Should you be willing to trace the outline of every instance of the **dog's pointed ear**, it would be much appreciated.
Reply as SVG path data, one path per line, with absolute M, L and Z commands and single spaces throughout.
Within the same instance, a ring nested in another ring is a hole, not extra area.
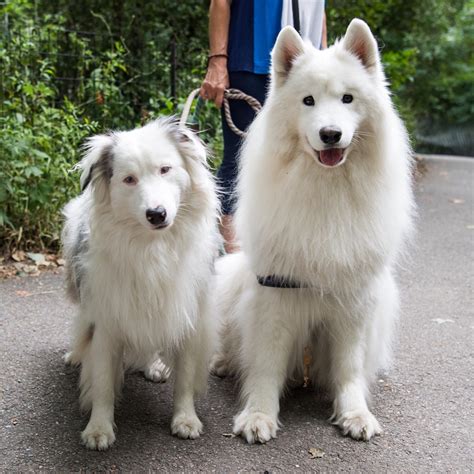
M 80 180 L 81 188 L 82 192 L 90 185 L 94 186 L 103 185 L 108 185 L 113 173 L 112 163 L 113 157 L 113 148 L 116 140 L 112 134 L 107 135 L 97 135 L 88 139 L 84 147 L 85 153 L 83 158 L 78 166 L 82 171 Z
M 195 197 L 199 195 L 205 196 L 205 203 L 214 195 L 213 181 L 209 170 L 209 166 L 207 160 L 207 148 L 197 134 L 185 126 L 175 122 L 172 129 L 172 136 L 179 152 L 185 161 L 185 165 L 191 179 L 193 189 L 195 193 Z
M 380 59 L 377 42 L 374 37 L 368 25 L 362 20 L 356 18 L 351 21 L 348 27 L 345 35 L 342 41 L 342 44 L 345 49 L 355 55 L 362 63 L 366 69 L 371 70 L 379 68 Z
M 274 47 L 271 54 L 273 75 L 275 82 L 277 86 L 281 85 L 286 81 L 294 62 L 297 57 L 304 53 L 305 49 L 305 45 L 301 37 L 295 29 L 291 26 L 286 26 L 281 31 L 278 36 Z
M 190 159 L 197 162 L 207 168 L 207 156 L 206 147 L 198 136 L 192 131 L 185 126 L 174 123 L 172 135 L 180 152 L 186 159 Z

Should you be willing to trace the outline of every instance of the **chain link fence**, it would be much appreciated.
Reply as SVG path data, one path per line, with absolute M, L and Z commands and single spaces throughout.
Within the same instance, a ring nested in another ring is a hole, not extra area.
M 12 35 L 10 19 L 5 14 L 2 23 L 2 64 L 0 68 L 0 113 L 9 113 L 11 109 L 8 105 L 14 99 L 19 100 L 19 109 L 27 110 L 34 97 L 29 97 L 30 92 L 41 93 L 41 84 L 45 85 L 42 98 L 52 107 L 62 107 L 67 100 L 81 109 L 84 115 L 98 121 L 106 128 L 129 126 L 145 121 L 151 112 L 163 110 L 171 114 L 176 108 L 178 54 L 174 37 L 150 33 L 140 40 L 142 44 L 128 45 L 121 36 L 105 29 L 100 31 L 82 31 L 55 26 L 47 27 L 34 26 L 16 29 Z M 139 54 L 132 52 L 139 50 Z

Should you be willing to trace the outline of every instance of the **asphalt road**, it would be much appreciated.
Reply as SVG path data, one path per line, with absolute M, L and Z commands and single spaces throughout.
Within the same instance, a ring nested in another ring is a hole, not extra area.
M 196 441 L 183 441 L 170 436 L 171 384 L 152 384 L 136 373 L 126 377 L 122 403 L 116 411 L 117 443 L 108 452 L 89 452 L 79 444 L 79 434 L 88 420 L 78 412 L 77 371 L 65 368 L 61 359 L 68 347 L 68 334 L 74 309 L 64 298 L 62 275 L 46 273 L 38 277 L 15 278 L 0 283 L 0 471 L 53 470 L 143 470 L 229 472 L 242 471 L 358 471 L 383 472 L 471 471 L 474 467 L 473 416 L 473 257 L 474 218 L 473 183 L 474 159 L 429 159 L 424 177 L 416 184 L 419 209 L 418 235 L 409 260 L 400 273 L 403 315 L 400 324 L 395 367 L 389 376 L 380 378 L 374 388 L 373 410 L 385 430 L 385 434 L 366 444 L 345 438 L 326 421 L 330 414 L 330 405 L 324 397 L 304 388 L 291 391 L 282 403 L 281 418 L 284 425 L 277 438 L 266 445 L 247 446 L 241 439 L 224 436 L 231 432 L 232 417 L 236 412 L 236 391 L 233 381 L 211 377 L 208 396 L 198 401 L 197 408 L 205 427 L 205 434 Z M 310 448 L 319 448 L 326 454 L 321 458 L 310 459 Z

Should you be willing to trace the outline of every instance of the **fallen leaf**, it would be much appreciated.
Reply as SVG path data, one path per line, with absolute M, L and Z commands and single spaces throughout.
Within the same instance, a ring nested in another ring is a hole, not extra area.
M 28 258 L 35 262 L 36 265 L 42 265 L 46 264 L 46 258 L 44 254 L 38 253 L 33 253 L 29 252 L 26 254 L 28 257 Z
M 453 323 L 455 322 L 451 319 L 450 319 L 435 318 L 430 320 L 439 324 L 449 323 Z
M 17 296 L 24 297 L 30 296 L 31 294 L 30 292 L 23 290 L 19 290 L 15 292 Z
M 311 456 L 311 459 L 320 458 L 324 457 L 325 453 L 324 451 L 318 448 L 310 448 L 308 451 Z
M 34 265 L 23 265 L 23 267 L 22 269 L 25 273 L 30 274 L 39 273 L 38 270 L 38 268 Z
M 17 272 L 13 265 L 0 265 L 0 280 L 3 279 L 9 278 L 14 276 Z
M 25 254 L 24 252 L 20 250 L 21 251 L 17 251 L 12 254 L 12 259 L 17 262 L 20 262 L 24 260 L 25 258 Z

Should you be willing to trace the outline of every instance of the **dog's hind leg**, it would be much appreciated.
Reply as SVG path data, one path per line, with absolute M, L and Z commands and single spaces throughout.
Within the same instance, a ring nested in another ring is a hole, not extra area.
M 143 373 L 145 379 L 158 383 L 166 382 L 170 376 L 172 371 L 171 366 L 163 359 L 163 355 L 161 352 L 157 351 L 151 354 L 146 352 L 141 353 L 140 351 L 132 350 L 129 348 L 124 351 L 124 366 L 126 371 L 134 373 L 139 372 Z
M 77 366 L 80 365 L 86 351 L 88 347 L 92 340 L 94 332 L 94 324 L 86 323 L 78 318 L 77 318 L 76 322 L 76 326 L 74 332 L 75 333 L 74 337 L 73 346 L 72 350 L 64 355 L 64 360 L 67 365 Z
M 167 381 L 171 373 L 171 368 L 165 364 L 161 358 L 159 353 L 156 353 L 148 362 L 142 369 L 143 371 L 144 377 L 148 380 L 159 383 L 162 383 Z
M 238 346 L 240 343 L 240 339 L 235 325 L 229 322 L 225 322 L 222 327 L 219 336 L 219 345 L 218 349 L 211 358 L 210 369 L 211 374 L 221 377 L 231 376 L 236 372 L 235 368 Z
M 229 375 L 228 356 L 225 352 L 219 351 L 212 356 L 210 366 L 210 373 L 219 377 L 223 378 Z
M 379 289 L 377 292 L 376 303 L 373 317 L 372 324 L 367 325 L 365 368 L 368 380 L 373 381 L 373 380 L 378 371 L 387 371 L 390 367 L 391 363 L 392 339 L 395 326 L 397 322 L 399 311 L 399 297 L 397 285 L 390 271 L 388 269 L 379 277 Z
M 83 443 L 90 449 L 105 450 L 115 442 L 114 425 L 114 412 L 115 394 L 123 373 L 122 363 L 123 355 L 123 349 L 100 325 L 96 325 L 91 342 L 82 360 L 81 377 L 81 404 L 83 408 L 91 408 L 91 415 L 88 424 L 81 435 Z

